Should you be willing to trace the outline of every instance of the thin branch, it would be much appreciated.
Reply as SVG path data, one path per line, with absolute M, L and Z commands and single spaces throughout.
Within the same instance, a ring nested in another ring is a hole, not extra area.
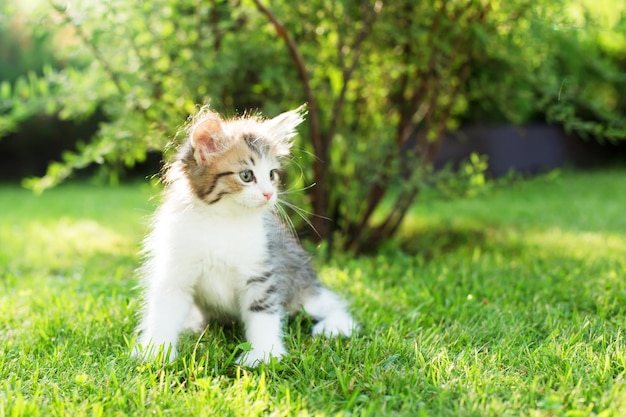
M 346 45 L 340 45 L 340 62 L 342 69 L 342 86 L 338 97 L 333 106 L 331 122 L 326 136 L 330 141 L 334 137 L 339 119 L 339 116 L 345 103 L 345 97 L 348 85 L 357 66 L 360 57 L 362 44 L 372 31 L 373 24 L 382 8 L 382 1 L 376 1 L 372 8 L 364 12 L 365 16 L 363 23 L 352 48 L 353 50 L 352 60 L 349 66 L 345 67 L 345 53 L 343 49 Z
M 65 23 L 73 27 L 81 41 L 90 48 L 96 59 L 102 66 L 107 73 L 108 73 L 116 87 L 121 94 L 126 94 L 123 87 L 118 73 L 113 70 L 102 53 L 85 33 L 80 25 L 76 24 L 67 11 L 67 10 L 53 4 L 53 6 L 63 17 Z
M 416 115 L 422 113 L 422 119 L 428 115 L 432 107 L 427 105 L 424 108 L 425 97 L 431 84 L 428 80 L 428 77 L 432 77 L 439 57 L 438 50 L 431 49 L 427 69 L 421 72 L 418 65 L 415 75 L 415 80 L 422 80 L 417 89 L 413 91 L 409 100 L 409 106 L 406 113 L 402 114 L 400 125 L 398 131 L 397 141 L 400 147 L 404 146 L 409 139 L 413 130 L 413 126 L 417 124 Z M 432 48 L 435 38 L 440 35 L 440 27 L 445 17 L 444 6 L 441 6 L 436 13 L 432 24 L 429 30 L 427 44 Z M 421 113 L 419 109 L 424 109 Z
M 213 38 L 213 47 L 214 51 L 219 51 L 221 47 L 221 43 L 222 39 L 220 35 L 218 26 L 219 22 L 219 14 L 218 5 L 216 0 L 210 0 L 211 9 L 209 13 L 209 18 L 208 20 Z M 203 2 L 200 0 L 198 2 L 198 9 L 197 13 L 200 20 L 200 6 Z M 198 22 L 198 31 L 200 32 L 202 26 L 201 22 Z M 199 47 L 201 36 L 198 36 L 197 45 Z
M 71 16 L 65 8 L 58 7 L 53 4 L 53 6 L 63 17 L 65 23 L 75 28 L 77 34 L 81 41 L 90 48 L 96 59 L 102 66 L 104 70 L 109 76 L 115 85 L 119 93 L 125 96 L 128 93 L 122 84 L 120 73 L 115 71 L 111 66 L 102 52 L 88 36 L 83 30 L 81 26 L 75 23 Z M 143 114 L 146 119 L 157 124 L 162 131 L 167 131 L 168 129 L 161 118 L 150 116 L 145 108 L 141 107 L 135 103 L 134 108 Z M 149 67 L 140 52 L 138 46 L 135 42 L 133 36 L 129 36 L 131 43 L 131 47 L 146 69 Z M 161 84 L 156 81 L 151 73 L 146 70 L 149 80 L 155 86 L 154 99 L 157 100 L 160 98 Z M 147 25 L 146 26 L 147 30 L 152 33 Z
M 324 150 L 321 141 L 321 133 L 319 123 L 319 112 L 316 98 L 313 92 L 309 76 L 305 62 L 295 42 L 289 34 L 284 26 L 278 20 L 270 10 L 261 4 L 260 0 L 253 0 L 258 10 L 268 18 L 274 27 L 279 37 L 283 39 L 287 47 L 291 57 L 295 64 L 300 78 L 302 82 L 308 104 L 309 112 L 309 121 L 311 128 L 311 136 L 314 148 L 318 157 L 322 155 L 318 154 Z

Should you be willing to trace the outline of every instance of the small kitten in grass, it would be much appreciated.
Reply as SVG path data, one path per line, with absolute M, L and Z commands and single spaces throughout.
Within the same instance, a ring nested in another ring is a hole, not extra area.
M 144 241 L 145 261 L 141 269 L 145 303 L 138 328 L 138 342 L 132 355 L 149 361 L 163 354 L 171 361 L 176 357 L 178 338 L 192 312 L 199 310 L 206 320 L 242 320 L 251 350 L 238 357 L 238 364 L 255 366 L 271 357 L 279 358 L 286 353 L 282 338 L 282 322 L 285 315 L 306 311 L 316 323 L 313 328 L 313 335 L 349 336 L 356 327 L 341 298 L 320 283 L 311 265 L 309 256 L 281 222 L 276 213 L 281 160 L 288 155 L 297 126 L 303 121 L 304 111 L 302 107 L 269 119 L 252 116 L 226 120 L 204 107 L 188 127 L 188 139 L 179 149 L 174 161 L 167 167 L 164 180 L 166 184 L 164 201 L 155 214 L 152 231 Z

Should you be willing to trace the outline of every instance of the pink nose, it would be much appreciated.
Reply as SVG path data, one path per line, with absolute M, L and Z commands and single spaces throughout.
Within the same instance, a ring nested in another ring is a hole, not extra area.
M 273 196 L 273 192 L 263 192 L 263 197 L 264 195 L 265 199 L 269 201 L 272 197 Z

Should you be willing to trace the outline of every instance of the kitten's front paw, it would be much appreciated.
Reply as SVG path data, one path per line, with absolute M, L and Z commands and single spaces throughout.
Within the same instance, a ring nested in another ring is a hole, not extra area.
M 322 335 L 328 337 L 344 336 L 349 337 L 352 333 L 357 331 L 358 327 L 350 315 L 344 312 L 333 314 L 326 317 L 314 325 L 312 332 L 313 336 Z
M 256 367 L 263 363 L 267 363 L 273 358 L 279 360 L 287 353 L 283 346 L 278 347 L 280 348 L 273 348 L 269 351 L 261 349 L 253 349 L 242 354 L 235 360 L 238 365 L 249 367 Z

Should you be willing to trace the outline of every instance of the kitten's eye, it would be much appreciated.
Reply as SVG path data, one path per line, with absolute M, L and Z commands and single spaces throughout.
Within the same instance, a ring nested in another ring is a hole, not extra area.
M 273 181 L 277 180 L 279 176 L 278 171 L 277 169 L 274 169 L 270 171 L 270 180 Z
M 252 170 L 244 170 L 239 173 L 240 178 L 246 183 L 252 182 L 254 178 L 254 174 Z

